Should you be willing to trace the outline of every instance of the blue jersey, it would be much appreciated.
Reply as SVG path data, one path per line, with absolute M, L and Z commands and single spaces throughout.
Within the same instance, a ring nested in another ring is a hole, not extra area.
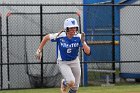
M 79 50 L 80 49 L 78 48 L 83 46 L 81 40 L 81 34 L 76 34 L 70 39 L 67 37 L 65 32 L 62 32 L 56 39 L 56 35 L 59 33 L 51 34 L 50 33 L 50 38 L 52 42 L 57 42 L 57 59 L 59 60 L 66 61 L 70 61 L 76 59 L 78 55 Z

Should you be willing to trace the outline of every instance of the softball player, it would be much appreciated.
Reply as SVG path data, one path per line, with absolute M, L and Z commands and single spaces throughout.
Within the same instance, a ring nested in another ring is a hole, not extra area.
M 52 34 L 49 34 L 44 37 L 37 50 L 36 54 L 38 59 L 40 60 L 42 55 L 41 56 L 41 51 L 46 42 L 50 40 L 53 42 L 57 42 L 57 63 L 64 78 L 61 82 L 61 93 L 66 93 L 67 89 L 69 88 L 69 89 L 68 93 L 76 93 L 77 89 L 78 91 L 80 81 L 81 73 L 80 62 L 78 57 L 79 47 L 82 47 L 84 51 L 86 54 L 90 54 L 90 48 L 83 39 L 82 41 L 81 38 L 81 34 L 78 34 L 78 29 L 79 27 L 77 22 L 76 19 L 72 18 L 69 18 L 64 21 L 64 32 L 60 32 Z

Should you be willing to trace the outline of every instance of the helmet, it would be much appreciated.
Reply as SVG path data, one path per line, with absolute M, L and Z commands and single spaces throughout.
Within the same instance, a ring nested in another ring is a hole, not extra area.
M 67 18 L 64 22 L 64 30 L 68 30 L 68 28 L 73 27 L 77 27 L 77 31 L 78 30 L 78 26 L 79 27 L 76 19 L 72 18 Z

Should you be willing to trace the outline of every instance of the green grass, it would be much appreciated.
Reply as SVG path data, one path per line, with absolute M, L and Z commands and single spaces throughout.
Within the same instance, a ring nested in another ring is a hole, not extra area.
M 104 87 L 96 86 L 84 87 L 80 87 L 78 93 L 140 93 L 140 84 L 138 85 L 125 85 L 113 86 L 109 87 L 109 86 Z M 0 93 L 60 93 L 59 88 L 48 88 L 44 89 L 31 89 L 17 90 L 4 90 L 0 91 Z

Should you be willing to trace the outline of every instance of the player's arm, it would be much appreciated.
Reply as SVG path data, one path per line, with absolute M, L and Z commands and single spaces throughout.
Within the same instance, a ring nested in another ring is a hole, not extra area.
M 85 54 L 89 56 L 90 55 L 91 55 L 90 47 L 89 47 L 85 41 L 85 33 L 83 31 L 81 34 L 81 40 L 83 47 L 82 48 Z
M 47 35 L 43 37 L 43 39 L 40 44 L 38 48 L 40 51 L 41 51 L 46 43 L 46 42 L 50 40 L 50 35 L 48 33 Z
M 41 60 L 42 54 L 42 50 L 47 41 L 51 40 L 50 39 L 50 35 L 48 33 L 47 35 L 43 37 L 43 39 L 39 45 L 39 46 L 36 52 L 36 58 L 39 60 Z
M 86 55 L 91 55 L 90 47 L 89 47 L 85 41 L 83 43 L 83 50 Z
M 63 31 L 60 32 L 51 34 L 47 34 L 47 35 L 43 37 L 43 39 L 40 44 L 37 50 L 36 55 L 37 59 L 39 59 L 40 60 L 42 56 L 42 50 L 47 41 L 51 40 L 55 42 L 57 38 Z

